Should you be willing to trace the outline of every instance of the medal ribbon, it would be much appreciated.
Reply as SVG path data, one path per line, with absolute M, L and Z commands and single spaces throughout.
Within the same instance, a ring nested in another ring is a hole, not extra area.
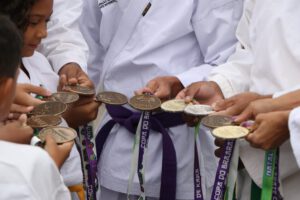
M 79 127 L 79 131 L 80 151 L 82 159 L 82 166 L 84 179 L 84 183 L 86 187 L 86 192 L 87 200 L 96 200 L 96 193 L 98 188 L 97 171 L 97 158 L 94 150 L 95 146 L 94 143 L 93 128 L 91 124 L 88 124 L 83 126 Z
M 211 200 L 223 200 L 224 198 L 226 187 L 227 176 L 229 171 L 230 166 L 230 162 L 232 157 L 235 145 L 235 140 L 226 140 L 224 144 L 224 151 L 223 151 L 220 159 L 219 162 L 217 170 L 211 198 Z
M 263 181 L 262 187 L 261 200 L 273 200 L 282 199 L 282 198 L 279 191 L 279 149 L 272 149 L 274 150 L 270 150 L 266 151 L 265 156 L 264 166 Z
M 201 177 L 200 165 L 199 160 L 200 160 L 198 155 L 198 150 L 200 150 L 199 132 L 200 130 L 200 123 L 198 123 L 195 128 L 195 144 L 194 161 L 194 199 L 197 200 L 202 200 L 204 199 L 203 196 L 202 188 Z

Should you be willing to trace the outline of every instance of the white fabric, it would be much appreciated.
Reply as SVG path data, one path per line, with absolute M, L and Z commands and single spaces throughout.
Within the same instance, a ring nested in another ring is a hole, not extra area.
M 16 144 L 8 142 L 0 141 L 0 188 L 1 200 L 67 200 L 71 199 L 70 194 L 63 181 L 55 164 L 46 152 L 37 147 L 33 147 L 33 146 Z
M 31 79 L 29 79 L 25 73 L 21 70 L 18 79 L 18 83 L 29 83 L 38 86 L 41 84 L 47 89 L 52 92 L 56 92 L 57 88 L 58 80 L 58 76 L 52 69 L 49 63 L 45 57 L 41 53 L 35 52 L 33 56 L 22 59 L 23 64 L 28 71 L 30 75 Z M 63 177 L 66 185 L 70 186 L 82 183 L 82 177 L 83 177 L 81 169 L 81 165 L 80 156 L 75 145 L 74 145 L 71 151 L 69 156 L 63 165 L 60 170 Z M 64 119 L 61 126 L 68 126 Z
M 97 5 L 97 0 L 86 0 L 84 5 L 81 29 L 90 49 L 89 66 L 88 71 L 90 76 L 99 89 L 120 92 L 129 97 L 133 96 L 134 90 L 144 87 L 148 81 L 158 76 L 169 75 L 176 75 L 184 85 L 200 80 L 209 73 L 212 67 L 224 62 L 234 49 L 236 40 L 234 36 L 235 29 L 242 10 L 242 0 L 186 0 L 182 1 L 166 0 L 151 0 L 152 5 L 145 17 L 141 16 L 143 10 L 130 9 L 141 4 L 135 0 L 106 1 L 111 3 L 105 4 L 100 0 L 101 8 Z M 126 194 L 128 182 L 134 136 L 124 128 L 116 125 L 110 134 L 103 151 L 99 168 L 100 182 L 103 186 Z M 193 157 L 194 151 L 193 146 L 194 138 L 193 129 L 183 126 L 169 129 L 169 133 L 174 143 L 177 154 L 177 199 L 193 199 Z M 162 139 L 161 134 L 152 131 L 150 134 L 146 168 L 146 195 L 155 198 L 159 197 L 160 185 L 162 150 Z M 200 137 L 201 141 L 201 173 L 207 189 L 213 184 L 217 161 L 213 157 L 214 145 L 212 135 L 201 133 Z M 140 194 L 137 178 L 135 176 L 133 194 Z M 109 115 L 105 115 L 102 125 L 110 119 Z M 123 19 L 130 19 L 134 21 L 128 21 L 129 25 Z M 137 20 L 136 26 L 131 24 Z
M 47 27 L 48 34 L 47 38 L 43 39 L 41 44 L 39 47 L 39 51 L 44 55 L 45 55 L 50 62 L 54 70 L 57 72 L 61 69 L 62 66 L 68 63 L 73 62 L 79 64 L 84 71 L 87 71 L 87 66 L 88 48 L 86 43 L 79 29 L 78 24 L 78 20 L 81 15 L 82 9 L 82 0 L 54 0 L 53 13 Z
M 297 161 L 299 168 L 300 166 L 300 129 L 300 107 L 299 107 L 292 110 L 289 117 L 289 121 L 290 139 L 291 143 L 295 157 Z
M 299 12 L 300 6 L 299 2 L 295 0 L 280 1 L 268 0 L 261 1 L 257 0 L 247 0 L 245 3 L 245 10 L 237 30 L 237 35 L 239 42 L 235 54 L 232 55 L 227 63 L 213 70 L 209 80 L 216 81 L 221 88 L 226 97 L 245 91 L 253 91 L 262 94 L 271 94 L 292 88 L 300 84 L 299 76 L 300 70 L 300 50 L 299 46 L 300 40 L 299 34 L 300 28 Z M 300 175 L 289 141 L 280 147 L 280 178 L 282 179 L 284 196 L 287 200 L 299 199 L 299 195 L 293 193 L 293 189 L 299 185 L 290 185 L 292 179 L 300 181 Z M 252 179 L 261 186 L 264 155 L 264 151 L 252 148 L 244 141 L 241 146 L 240 156 L 246 168 Z

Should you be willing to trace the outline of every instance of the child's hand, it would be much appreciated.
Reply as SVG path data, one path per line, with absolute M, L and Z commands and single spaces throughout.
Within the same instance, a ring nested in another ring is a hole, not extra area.
M 74 141 L 71 141 L 63 144 L 57 145 L 54 139 L 51 135 L 47 135 L 44 149 L 45 149 L 56 164 L 58 168 L 60 168 L 68 157 L 70 153 L 74 143 Z
M 33 129 L 30 127 L 26 125 L 27 118 L 25 114 L 23 114 L 16 120 L 9 120 L 5 122 L 0 125 L 0 140 L 3 140 L 15 143 L 24 144 L 30 144 L 31 139 L 33 135 Z

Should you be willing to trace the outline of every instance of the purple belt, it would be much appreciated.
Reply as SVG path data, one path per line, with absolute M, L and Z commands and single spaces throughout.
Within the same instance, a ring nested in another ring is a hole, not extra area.
M 151 129 L 158 132 L 162 134 L 163 155 L 162 162 L 161 188 L 160 191 L 160 200 L 176 200 L 176 175 L 177 171 L 176 152 L 172 140 L 167 131 L 166 128 L 169 128 L 185 124 L 182 118 L 181 114 L 175 113 L 167 113 L 163 112 L 156 114 L 152 115 L 150 119 Z M 140 119 L 141 113 L 139 112 L 134 112 L 121 106 L 106 105 L 107 110 L 112 119 L 109 121 L 101 128 L 96 137 L 96 146 L 98 162 L 100 161 L 100 156 L 107 138 L 113 126 L 117 123 L 124 127 L 133 134 L 135 134 L 138 123 Z

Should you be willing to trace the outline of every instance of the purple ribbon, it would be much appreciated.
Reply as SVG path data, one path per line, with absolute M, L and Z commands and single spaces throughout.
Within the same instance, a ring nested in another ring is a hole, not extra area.
M 175 113 L 168 113 L 162 112 L 151 116 L 150 121 L 151 125 L 151 129 L 158 132 L 162 134 L 163 155 L 162 162 L 161 188 L 160 191 L 160 200 L 176 200 L 176 179 L 177 169 L 176 154 L 174 146 L 171 138 L 165 128 L 169 128 L 185 124 L 182 119 L 181 114 Z M 114 125 L 117 123 L 124 127 L 133 134 L 135 134 L 136 130 L 141 114 L 140 112 L 134 112 L 125 108 L 121 106 L 106 105 L 107 110 L 112 119 L 110 120 L 101 128 L 96 137 L 96 144 L 98 163 L 100 160 L 100 158 L 104 145 L 109 134 Z
M 88 125 L 84 125 L 80 130 L 80 134 L 84 136 L 84 139 L 82 143 L 85 147 L 86 148 L 82 150 L 84 154 L 82 159 L 87 161 L 88 164 L 86 165 L 83 164 L 83 167 L 87 169 L 87 174 L 88 176 L 89 177 L 84 177 L 84 182 L 86 181 L 85 179 L 87 178 L 87 184 L 86 191 L 87 199 L 90 200 L 96 200 L 96 192 L 98 188 L 97 169 L 97 159 L 95 153 L 94 155 L 93 147 L 94 145 L 91 140 L 93 137 L 93 132 L 92 127 Z
M 211 200 L 223 200 L 226 188 L 226 184 L 228 172 L 229 172 L 230 164 L 231 159 L 233 154 L 235 144 L 235 140 L 226 140 L 224 146 L 224 150 L 220 159 L 219 162 L 217 170 L 211 198 Z

